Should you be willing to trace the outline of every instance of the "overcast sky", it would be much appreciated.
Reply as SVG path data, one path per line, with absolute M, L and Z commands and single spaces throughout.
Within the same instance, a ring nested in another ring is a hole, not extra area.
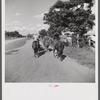
M 49 8 L 58 0 L 5 0 L 5 17 L 6 27 L 6 31 L 13 31 L 17 30 L 18 31 L 22 34 L 32 33 L 36 33 L 40 30 L 44 28 L 46 28 L 47 30 L 48 26 L 43 24 L 43 14 L 49 10 Z M 68 0 L 64 0 L 62 1 L 66 1 Z

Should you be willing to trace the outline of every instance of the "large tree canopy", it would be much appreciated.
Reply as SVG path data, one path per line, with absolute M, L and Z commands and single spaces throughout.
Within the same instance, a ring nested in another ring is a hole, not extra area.
M 93 19 L 94 21 L 95 17 L 92 13 L 91 8 L 93 5 L 93 1 L 91 0 L 72 0 L 68 1 L 65 1 L 67 2 L 61 1 L 57 1 L 49 10 L 49 12 L 44 14 L 44 19 L 45 23 L 44 21 L 45 24 L 49 24 L 50 26 L 48 30 L 51 35 L 50 31 L 51 32 L 54 32 L 59 30 L 59 34 L 63 29 L 67 28 L 72 32 L 79 33 L 80 37 L 81 36 L 85 33 L 87 33 L 88 30 L 92 29 L 94 24 Z M 85 8 L 84 7 L 85 4 L 87 4 L 87 9 Z

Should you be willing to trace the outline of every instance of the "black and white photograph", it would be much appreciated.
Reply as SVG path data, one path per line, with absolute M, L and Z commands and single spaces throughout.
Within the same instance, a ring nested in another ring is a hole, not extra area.
M 96 55 L 97 35 L 98 33 L 96 32 L 97 26 L 96 20 L 97 16 L 96 11 L 96 0 L 5 0 L 5 30 L 4 37 L 5 45 L 4 43 L 5 49 L 5 73 L 4 77 L 5 83 L 95 83 L 96 81 L 96 68 L 97 70 L 96 61 Z

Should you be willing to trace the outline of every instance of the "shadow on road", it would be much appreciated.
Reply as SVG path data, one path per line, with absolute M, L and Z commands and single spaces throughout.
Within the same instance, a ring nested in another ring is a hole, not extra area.
M 45 54 L 46 52 L 43 48 L 39 48 L 38 57 L 39 57 Z
M 6 54 L 4 55 L 10 55 L 19 51 L 20 50 L 12 50 L 4 53 Z
M 61 59 L 62 62 L 66 57 L 66 55 L 62 55 L 60 59 Z
M 52 50 L 51 48 L 48 49 L 50 53 Z

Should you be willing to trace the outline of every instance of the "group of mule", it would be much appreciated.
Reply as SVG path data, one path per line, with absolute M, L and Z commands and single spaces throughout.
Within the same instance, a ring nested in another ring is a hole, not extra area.
M 52 47 L 52 52 L 53 50 L 54 57 L 60 58 L 60 61 L 63 54 L 64 48 L 64 42 L 59 39 L 60 40 L 49 38 L 51 37 L 45 36 L 42 40 L 43 45 L 44 46 L 40 45 L 40 40 L 38 39 L 34 41 L 33 40 L 32 47 L 34 51 L 34 55 L 35 57 L 39 57 L 39 53 L 40 51 L 41 53 L 40 48 L 45 48 L 43 50 L 47 51 L 46 52 L 50 50 L 49 46 L 50 47 Z

